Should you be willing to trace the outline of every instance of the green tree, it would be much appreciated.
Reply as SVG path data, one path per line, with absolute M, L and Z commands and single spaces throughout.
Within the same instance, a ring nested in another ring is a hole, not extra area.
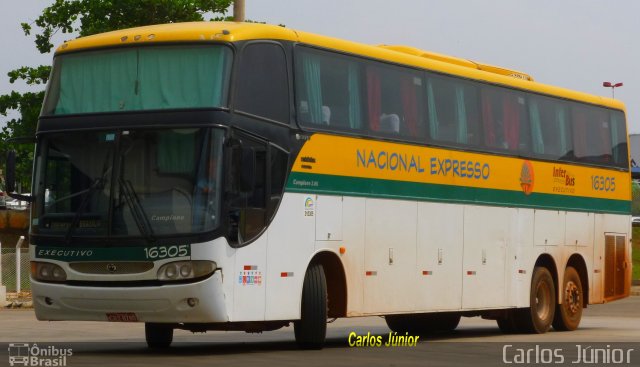
M 640 184 L 636 181 L 632 181 L 632 215 L 635 216 L 640 216 Z
M 162 23 L 228 19 L 225 15 L 233 0 L 107 0 L 103 1 L 85 0 L 56 0 L 53 4 L 45 8 L 40 15 L 32 24 L 21 23 L 25 35 L 35 34 L 35 46 L 40 53 L 50 53 L 53 47 L 51 40 L 53 36 L 58 33 L 86 36 L 118 29 Z M 34 137 L 45 91 L 21 93 L 14 91 L 8 94 L 0 96 L 0 115 L 4 116 L 5 127 L 0 132 L 0 141 L 18 137 Z M 30 187 L 33 152 L 33 144 L 24 144 L 10 143 L 0 145 L 0 161 L 4 160 L 9 149 L 16 149 L 18 165 L 16 175 L 19 183 L 26 187 Z M 11 84 L 20 79 L 30 86 L 44 86 L 47 82 L 50 71 L 50 66 L 41 66 L 35 67 L 25 66 L 8 73 Z M 10 120 L 8 116 L 16 116 Z M 208 13 L 210 19 L 205 19 Z

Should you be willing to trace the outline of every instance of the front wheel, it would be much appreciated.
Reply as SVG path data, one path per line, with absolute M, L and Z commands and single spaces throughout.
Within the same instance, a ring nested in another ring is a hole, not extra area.
M 580 278 L 575 268 L 568 266 L 565 271 L 562 287 L 562 296 L 561 303 L 556 306 L 556 311 L 553 323 L 554 329 L 561 331 L 571 331 L 577 329 L 580 323 L 583 309 L 583 290 Z
M 556 303 L 555 288 L 552 276 L 548 269 L 544 267 L 535 267 L 533 274 L 530 293 L 530 307 L 516 310 L 515 319 L 517 325 L 517 329 L 521 332 L 542 334 L 548 331 L 554 319 L 555 309 Z
M 155 349 L 168 348 L 172 342 L 173 336 L 173 327 L 172 325 L 157 323 L 145 323 L 145 335 L 147 344 L 149 348 Z
M 321 349 L 324 344 L 326 336 L 326 327 L 328 306 L 327 305 L 327 288 L 324 270 L 322 265 L 318 264 L 312 264 L 307 270 L 304 281 L 302 293 L 301 319 L 294 322 L 294 332 L 296 341 L 300 348 L 307 349 Z

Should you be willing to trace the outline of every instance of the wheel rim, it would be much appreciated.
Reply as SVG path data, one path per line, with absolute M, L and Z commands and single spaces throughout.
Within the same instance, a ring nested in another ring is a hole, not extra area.
M 582 306 L 581 296 L 580 291 L 576 283 L 569 281 L 565 287 L 565 297 L 564 302 L 566 310 L 572 315 L 577 314 L 580 310 Z
M 551 311 L 550 299 L 551 297 L 551 292 L 548 284 L 543 282 L 537 287 L 536 292 L 536 305 L 535 309 L 537 315 L 540 320 L 544 320 L 548 319 Z

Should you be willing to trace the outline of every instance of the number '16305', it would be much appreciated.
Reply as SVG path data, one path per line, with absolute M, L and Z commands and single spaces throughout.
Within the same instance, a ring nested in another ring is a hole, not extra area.
M 592 189 L 598 191 L 612 192 L 616 190 L 616 186 L 615 177 L 595 176 L 591 176 Z
M 188 245 L 175 245 L 173 246 L 161 246 L 145 248 L 144 250 L 147 259 L 158 259 L 188 256 L 189 252 Z

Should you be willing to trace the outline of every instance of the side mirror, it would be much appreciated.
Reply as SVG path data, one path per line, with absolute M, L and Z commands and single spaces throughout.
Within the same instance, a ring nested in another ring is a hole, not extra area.
M 27 195 L 22 195 L 15 193 L 15 187 L 16 157 L 16 153 L 14 150 L 10 150 L 7 155 L 6 168 L 6 189 L 7 195 L 15 199 L 23 201 L 31 202 L 35 199 L 31 196 Z
M 6 163 L 6 175 L 5 179 L 6 191 L 10 193 L 15 191 L 15 179 L 16 157 L 16 153 L 13 149 L 8 152 Z

